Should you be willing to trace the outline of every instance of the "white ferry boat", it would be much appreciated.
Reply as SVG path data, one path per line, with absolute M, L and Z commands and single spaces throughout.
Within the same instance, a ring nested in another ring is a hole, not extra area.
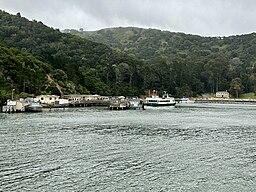
M 147 106 L 174 106 L 176 104 L 175 99 L 175 98 L 168 95 L 169 94 L 165 92 L 163 96 L 161 97 L 158 96 L 156 91 L 154 89 L 152 94 L 151 97 L 147 97 L 145 100 L 144 105 Z

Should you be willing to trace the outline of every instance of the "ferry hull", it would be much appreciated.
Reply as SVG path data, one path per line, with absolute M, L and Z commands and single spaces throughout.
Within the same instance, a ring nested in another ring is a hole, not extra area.
M 148 106 L 158 107 L 165 106 L 175 106 L 176 103 L 163 103 L 165 104 L 161 103 L 162 104 L 154 103 L 146 103 L 143 105 Z

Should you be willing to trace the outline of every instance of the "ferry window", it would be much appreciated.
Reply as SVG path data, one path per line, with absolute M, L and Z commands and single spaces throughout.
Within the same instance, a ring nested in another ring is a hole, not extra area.
M 52 100 L 52 97 L 50 97 L 49 100 Z
M 44 100 L 43 96 L 42 98 L 41 96 L 41 100 Z

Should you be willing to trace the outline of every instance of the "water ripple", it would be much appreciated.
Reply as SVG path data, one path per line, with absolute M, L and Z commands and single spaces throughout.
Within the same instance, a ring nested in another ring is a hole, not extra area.
M 0 191 L 254 191 L 256 180 L 256 144 L 255 140 L 256 132 L 256 120 L 254 116 L 256 109 L 252 107 L 224 106 L 215 105 L 205 106 L 154 109 L 127 111 L 111 111 L 100 108 L 90 108 L 68 109 L 64 111 L 53 111 L 48 113 L 34 114 L 0 114 Z

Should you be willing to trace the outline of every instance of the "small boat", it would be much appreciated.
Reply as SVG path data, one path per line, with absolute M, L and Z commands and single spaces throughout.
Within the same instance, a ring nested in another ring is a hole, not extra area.
M 115 99 L 110 102 L 109 109 L 114 110 L 125 110 L 130 108 L 128 100 L 126 100 L 124 96 L 121 96 Z
M 190 99 L 186 97 L 181 97 L 183 98 L 176 99 L 176 103 L 179 104 L 189 104 L 194 103 L 194 100 L 190 100 Z
M 161 97 L 158 96 L 156 91 L 154 89 L 153 92 L 151 96 L 152 97 L 147 97 L 145 100 L 144 105 L 147 106 L 174 106 L 176 104 L 175 99 L 174 97 L 169 96 L 169 94 L 165 92 L 164 91 L 164 95 Z
M 142 99 L 134 98 L 133 98 L 129 100 L 129 108 L 132 109 L 140 109 L 144 110 L 144 103 Z
M 43 108 L 43 107 L 40 103 L 36 102 L 31 102 L 33 103 L 29 103 L 29 104 L 25 106 L 25 111 L 28 112 L 42 112 Z

